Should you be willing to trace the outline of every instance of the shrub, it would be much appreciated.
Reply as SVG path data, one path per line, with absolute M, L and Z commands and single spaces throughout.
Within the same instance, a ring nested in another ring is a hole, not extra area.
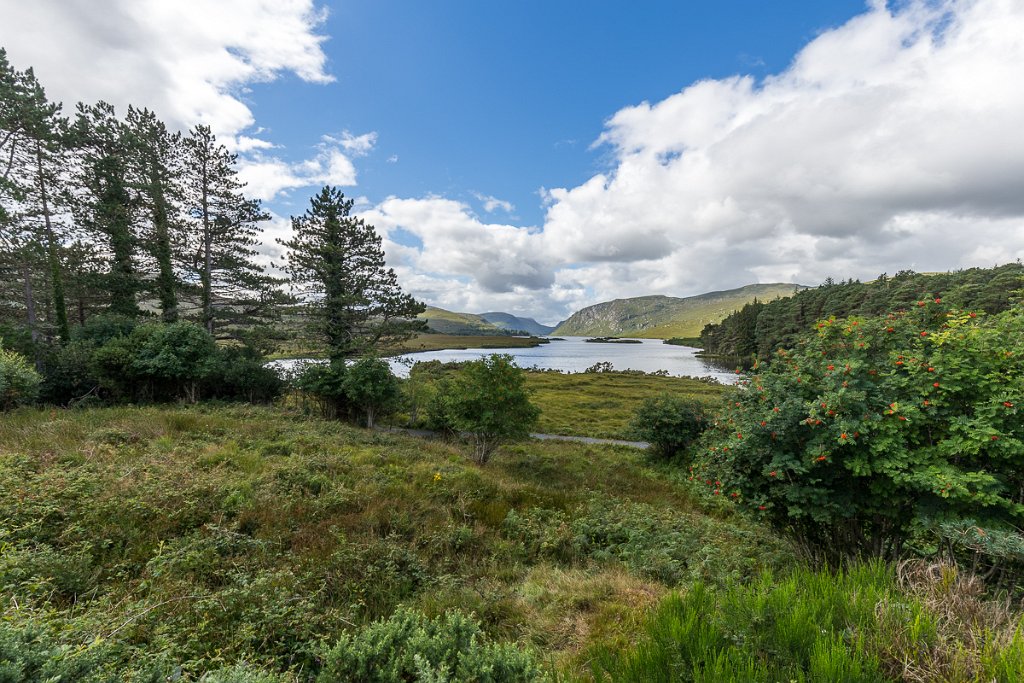
M 327 365 L 321 364 L 311 364 L 304 368 L 295 380 L 295 386 L 303 393 L 317 401 L 321 411 L 326 417 L 346 417 L 349 409 L 345 389 L 345 378 L 348 371 L 344 361 L 336 360 Z
M 354 411 L 362 412 L 366 419 L 366 427 L 373 428 L 376 417 L 392 413 L 397 409 L 400 396 L 400 385 L 387 362 L 375 357 L 365 357 L 358 360 L 348 368 L 342 384 L 343 391 L 349 404 Z
M 268 403 L 280 396 L 287 384 L 274 369 L 266 366 L 258 351 L 248 346 L 219 349 L 211 364 L 211 369 L 205 380 L 204 392 L 208 397 L 246 401 L 252 403 Z
M 54 348 L 46 358 L 43 365 L 43 381 L 41 395 L 43 401 L 50 404 L 65 405 L 76 403 L 96 390 L 100 383 L 93 364 L 93 356 L 95 348 L 91 343 L 84 341 L 73 341 L 65 345 Z
M 984 525 L 1018 525 L 1024 516 L 1018 497 L 1024 486 L 1024 381 L 1024 307 L 986 319 L 972 312 L 949 310 L 937 298 L 888 316 L 824 321 L 792 351 L 780 351 L 770 364 L 759 367 L 735 394 L 701 453 L 702 463 L 694 472 L 717 494 L 729 496 L 814 545 L 835 551 L 896 555 L 917 524 L 971 516 Z
M 136 322 L 129 317 L 113 314 L 102 314 L 89 317 L 83 325 L 72 329 L 72 340 L 84 342 L 97 347 L 102 346 L 114 339 L 128 337 L 136 327 Z
M 38 397 L 41 381 L 40 375 L 23 355 L 13 351 L 8 351 L 0 347 L 0 411 L 5 411 L 21 406 L 30 405 L 34 403 Z
M 672 458 L 684 451 L 701 435 L 707 426 L 706 411 L 704 404 L 699 401 L 668 394 L 646 399 L 636 413 L 628 428 L 633 437 L 651 443 L 656 453 L 665 458 Z
M 324 655 L 323 668 L 318 679 L 322 683 L 343 683 L 349 681 L 364 683 L 399 683 L 410 681 L 425 683 L 444 681 L 457 682 L 519 683 L 547 680 L 530 653 L 519 650 L 515 646 L 488 642 L 476 621 L 457 611 L 451 611 L 432 620 L 409 608 L 400 608 L 389 619 L 376 622 L 352 635 L 345 635 Z
M 452 381 L 443 382 L 439 397 L 440 406 L 436 411 L 444 422 L 449 423 L 454 430 L 469 433 L 474 445 L 474 458 L 481 464 L 486 463 L 492 453 L 501 443 L 526 437 L 539 417 L 540 410 L 530 402 L 524 372 L 514 365 L 511 355 L 493 354 L 480 360 L 463 363 Z
M 179 322 L 175 323 L 146 325 L 135 329 L 131 336 L 137 345 L 131 366 L 136 375 L 153 385 L 156 396 L 169 398 L 181 396 L 191 403 L 197 402 L 201 383 L 213 372 L 216 347 L 213 337 L 201 327 L 193 323 Z

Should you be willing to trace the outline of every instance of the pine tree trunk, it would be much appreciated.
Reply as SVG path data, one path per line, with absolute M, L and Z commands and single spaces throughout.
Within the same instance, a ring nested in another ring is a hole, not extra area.
M 31 277 L 31 270 L 26 258 L 22 260 L 22 273 L 24 281 L 24 293 L 25 299 L 27 324 L 34 347 L 36 346 L 39 340 L 39 333 L 37 327 L 36 313 L 33 288 Z M 34 348 L 37 370 L 41 364 L 37 348 Z
M 159 271 L 157 283 L 161 305 L 162 319 L 166 322 L 174 322 L 178 320 L 178 305 L 175 289 L 175 281 L 172 263 L 169 222 L 167 207 L 163 189 L 157 176 L 154 162 L 151 166 L 150 182 L 153 195 L 153 218 L 156 244 L 154 249 L 158 264 Z
M 37 176 L 44 219 L 47 248 L 47 256 L 51 277 L 51 283 L 57 328 L 60 340 L 66 343 L 70 337 L 70 333 L 66 306 L 62 272 L 57 251 L 57 242 L 53 229 L 50 212 L 45 177 L 43 171 L 41 149 L 38 142 L 36 148 Z
M 105 224 L 109 235 L 112 254 L 112 263 L 110 276 L 111 284 L 111 311 L 131 318 L 137 317 L 140 313 L 135 297 L 138 287 L 138 282 L 132 261 L 133 243 L 127 205 L 128 201 L 121 179 L 108 177 L 109 188 L 102 199 L 102 219 Z
M 202 294 L 203 323 L 208 333 L 213 334 L 214 328 L 212 297 L 212 236 L 209 211 L 208 182 L 208 169 L 204 158 L 202 172 L 202 199 L 203 239 L 203 254 L 204 262 L 201 276 Z

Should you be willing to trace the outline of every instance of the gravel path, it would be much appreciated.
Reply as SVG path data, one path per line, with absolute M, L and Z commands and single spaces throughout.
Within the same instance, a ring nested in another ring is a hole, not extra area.
M 617 445 L 640 449 L 650 449 L 650 444 L 646 442 L 599 438 L 580 436 L 548 434 L 540 433 L 532 433 L 528 436 L 534 439 L 543 440 L 565 441 L 589 444 L 606 445 Z M 394 427 L 383 427 L 380 431 L 396 432 L 418 437 L 431 438 L 438 436 L 437 432 L 429 430 Z

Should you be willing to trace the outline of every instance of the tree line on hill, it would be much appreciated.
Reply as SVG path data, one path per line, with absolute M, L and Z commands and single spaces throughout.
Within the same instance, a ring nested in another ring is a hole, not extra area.
M 831 278 L 818 287 L 799 291 L 792 296 L 767 302 L 755 301 L 734 312 L 719 323 L 706 325 L 699 336 L 706 354 L 736 359 L 767 358 L 778 348 L 791 348 L 805 331 L 817 321 L 831 316 L 876 315 L 913 307 L 916 301 L 940 296 L 950 304 L 992 314 L 1007 310 L 1024 289 L 1024 265 L 1018 262 L 992 268 L 974 268 L 950 273 L 922 274 L 907 270 L 893 276 L 881 275 L 874 281 L 864 283 L 859 281 L 834 282 Z

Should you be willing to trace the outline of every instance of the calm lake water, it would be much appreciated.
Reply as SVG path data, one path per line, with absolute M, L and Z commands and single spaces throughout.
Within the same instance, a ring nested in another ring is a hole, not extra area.
M 665 344 L 660 340 L 641 340 L 641 344 L 587 343 L 584 337 L 567 337 L 562 341 L 555 341 L 531 348 L 445 350 L 416 353 L 389 359 L 393 372 L 400 377 L 408 376 L 409 368 L 414 362 L 436 360 L 444 362 L 457 362 L 477 359 L 493 353 L 503 353 L 511 355 L 519 367 L 555 370 L 578 374 L 598 362 L 611 362 L 614 370 L 639 370 L 647 372 L 666 370 L 671 376 L 713 377 L 724 383 L 732 384 L 738 379 L 733 369 L 717 366 L 696 356 L 699 349 Z M 279 360 L 271 364 L 284 370 L 293 370 L 299 365 L 310 362 L 306 360 Z

